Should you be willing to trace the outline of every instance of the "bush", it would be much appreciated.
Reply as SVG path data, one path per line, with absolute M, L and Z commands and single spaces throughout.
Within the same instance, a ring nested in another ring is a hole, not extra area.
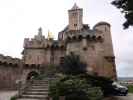
M 61 70 L 62 74 L 58 74 L 57 76 L 59 77 L 55 80 L 50 82 L 49 89 L 49 96 L 53 98 L 55 100 L 59 100 L 59 96 L 65 96 L 65 99 L 68 100 L 102 100 L 103 98 L 103 89 L 105 89 L 107 84 L 113 81 L 110 81 L 112 80 L 102 77 L 94 76 L 86 74 L 86 67 L 87 67 L 85 63 L 81 62 L 79 56 L 72 53 L 71 54 L 64 57 L 64 60 L 62 64 L 61 65 Z
M 87 83 L 86 79 L 82 78 L 80 78 L 77 76 L 65 76 L 67 77 L 60 78 L 55 81 L 51 82 L 49 86 L 49 96 L 53 98 L 55 100 L 57 100 L 59 96 L 65 96 L 66 98 L 66 100 L 102 100 L 103 95 L 101 89 L 98 87 L 92 87 L 92 85 Z
M 110 85 L 111 85 L 113 81 L 109 78 L 104 77 L 100 76 L 88 75 L 89 74 L 84 74 L 79 76 L 82 78 L 85 78 L 88 84 L 92 84 L 93 87 L 100 87 L 103 92 L 103 93 L 105 96 L 109 94 L 107 93 L 110 93 Z
M 9 99 L 12 100 L 17 100 L 17 97 L 15 96 L 13 96 Z

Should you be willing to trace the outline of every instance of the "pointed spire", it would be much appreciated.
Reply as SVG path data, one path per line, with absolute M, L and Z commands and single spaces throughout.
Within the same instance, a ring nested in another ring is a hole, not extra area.
M 73 7 L 72 6 L 72 10 L 79 9 L 79 8 L 76 3 L 75 3 Z
M 38 35 L 41 36 L 42 36 L 42 30 L 41 26 L 38 30 Z

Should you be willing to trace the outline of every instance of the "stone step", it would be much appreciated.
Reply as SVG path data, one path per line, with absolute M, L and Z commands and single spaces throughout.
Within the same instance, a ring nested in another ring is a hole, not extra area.
M 32 83 L 32 85 L 48 85 L 50 83 Z
M 30 85 L 48 85 L 50 83 L 33 83 Z
M 19 100 L 39 100 L 41 99 L 37 99 L 31 98 L 33 99 L 21 98 L 16 99 Z M 42 100 L 44 100 L 43 98 Z
M 48 83 L 50 81 L 33 81 L 33 83 Z
M 48 90 L 48 88 L 40 89 L 36 88 L 32 89 L 34 88 L 31 88 L 27 89 L 27 91 L 31 91 L 36 92 L 34 91 L 39 92 L 43 92 L 43 91 L 47 92 Z
M 45 99 L 49 96 L 47 95 L 29 95 L 23 94 L 20 98 L 33 99 L 40 99 L 38 100 L 43 99 Z
M 45 82 L 43 83 L 48 82 L 49 82 L 49 80 L 35 80 L 32 82 Z
M 22 94 L 31 95 L 48 95 L 48 90 L 47 92 L 45 91 L 38 91 L 40 92 L 36 91 L 28 91 Z
M 29 87 L 28 90 L 31 89 L 48 89 L 48 85 L 47 87 L 45 86 L 31 86 L 33 87 Z
M 31 87 L 48 87 L 48 84 L 46 85 L 47 84 L 43 85 L 37 85 L 33 84 L 35 85 L 31 85 Z
M 30 86 L 49 86 L 49 84 L 33 84 Z
M 31 84 L 38 85 L 46 85 L 50 83 L 43 83 L 35 82 L 37 83 L 33 83 Z
M 48 85 L 49 81 L 47 79 L 43 80 L 34 80 L 31 84 L 22 95 L 21 97 L 16 100 L 47 100 L 48 98 L 47 99 L 48 95 L 48 91 L 49 83 Z
M 45 83 L 38 84 L 40 83 L 32 83 L 32 87 L 33 85 L 38 86 L 38 85 L 41 86 L 39 85 L 44 86 L 48 86 L 48 83 L 43 84 Z
M 32 85 L 29 87 L 49 87 L 49 85 Z

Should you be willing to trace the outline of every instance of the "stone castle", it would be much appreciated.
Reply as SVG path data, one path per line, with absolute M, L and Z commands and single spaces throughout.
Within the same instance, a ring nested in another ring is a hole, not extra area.
M 50 35 L 47 39 L 46 37 L 42 35 L 42 29 L 40 28 L 37 35 L 35 35 L 35 37 L 31 39 L 27 38 L 24 39 L 24 49 L 22 53 L 23 56 L 22 59 L 13 58 L 0 55 L 0 83 L 1 81 L 0 88 L 2 88 L 7 87 L 12 89 L 12 88 L 16 83 L 17 80 L 22 79 L 22 80 L 26 79 L 27 75 L 33 71 L 37 72 L 38 68 L 42 66 L 46 66 L 50 64 L 57 65 L 59 65 L 64 57 L 64 56 L 69 54 L 73 52 L 74 53 L 78 55 L 80 55 L 81 60 L 86 63 L 88 67 L 87 68 L 88 72 L 92 72 L 100 76 L 104 76 L 109 77 L 113 79 L 116 79 L 116 74 L 115 57 L 114 55 L 110 28 L 111 28 L 110 24 L 106 22 L 100 22 L 95 25 L 92 29 L 86 24 L 83 23 L 83 9 L 78 7 L 76 4 L 68 11 L 69 19 L 69 23 L 58 35 L 58 40 L 54 40 Z

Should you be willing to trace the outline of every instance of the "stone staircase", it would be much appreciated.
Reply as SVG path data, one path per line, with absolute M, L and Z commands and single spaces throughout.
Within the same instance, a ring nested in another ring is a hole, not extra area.
M 42 80 L 33 80 L 30 86 L 26 89 L 25 90 L 23 94 L 22 92 L 22 95 L 16 100 L 47 100 L 48 96 L 48 85 L 49 79 L 44 79 Z

